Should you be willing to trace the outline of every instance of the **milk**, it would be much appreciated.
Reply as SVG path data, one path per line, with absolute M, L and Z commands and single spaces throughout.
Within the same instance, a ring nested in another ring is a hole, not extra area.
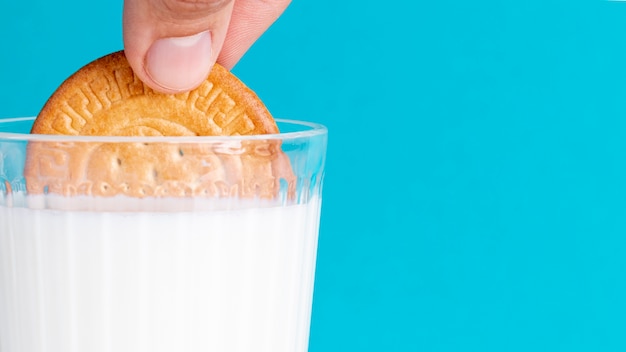
M 314 197 L 306 204 L 286 206 L 251 206 L 236 210 L 205 209 L 200 211 L 89 211 L 40 209 L 0 206 L 0 352 L 129 352 L 216 351 L 295 352 L 307 350 L 312 298 L 319 218 L 320 201 Z M 124 209 L 124 199 L 120 201 L 118 209 Z

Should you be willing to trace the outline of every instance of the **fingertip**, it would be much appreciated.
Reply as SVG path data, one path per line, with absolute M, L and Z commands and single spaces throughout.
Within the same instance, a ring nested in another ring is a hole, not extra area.
M 217 7 L 215 0 L 204 0 L 196 2 L 176 2 L 176 6 L 161 6 L 169 2 L 164 0 L 157 2 L 149 0 L 126 0 L 124 4 L 123 29 L 125 52 L 128 60 L 136 75 L 147 85 L 157 91 L 165 93 L 174 93 L 188 91 L 195 88 L 206 79 L 222 48 L 232 11 L 233 0 L 225 0 Z
M 174 37 L 158 39 L 151 45 L 146 54 L 144 64 L 145 73 L 154 84 L 159 91 L 178 92 L 191 90 L 199 85 L 208 75 L 212 66 L 211 59 L 211 37 L 210 32 L 205 31 L 194 35 L 183 37 Z

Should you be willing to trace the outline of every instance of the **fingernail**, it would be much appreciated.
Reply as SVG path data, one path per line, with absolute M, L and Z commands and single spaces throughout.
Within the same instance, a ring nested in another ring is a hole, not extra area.
M 209 66 L 211 51 L 211 37 L 210 32 L 206 31 L 198 34 L 186 37 L 176 37 L 160 39 L 154 42 L 148 51 L 146 58 L 145 67 L 148 74 L 155 82 L 164 88 L 177 91 L 189 90 L 197 86 L 208 76 L 210 68 Z

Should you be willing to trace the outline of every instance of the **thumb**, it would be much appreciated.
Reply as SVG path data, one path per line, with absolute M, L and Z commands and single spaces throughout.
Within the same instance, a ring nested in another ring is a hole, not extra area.
M 233 0 L 125 0 L 124 7 L 123 26 L 125 53 L 130 65 L 141 80 L 153 89 L 166 93 L 173 93 L 191 90 L 199 85 L 208 75 L 219 54 L 225 39 L 233 8 Z

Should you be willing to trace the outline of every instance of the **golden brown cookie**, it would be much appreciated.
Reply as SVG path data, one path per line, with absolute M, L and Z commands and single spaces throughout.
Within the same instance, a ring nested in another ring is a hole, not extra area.
M 30 194 L 52 193 L 70 196 L 75 195 L 154 197 L 181 197 L 190 196 L 223 197 L 230 196 L 272 198 L 277 196 L 281 183 L 293 192 L 295 180 L 288 157 L 282 152 L 279 140 L 254 139 L 241 141 L 232 140 L 155 143 L 144 140 L 140 142 L 33 142 L 29 143 L 26 168 L 27 188 Z M 172 95 L 155 92 L 140 81 L 131 69 L 122 51 L 116 52 L 88 64 L 65 81 L 50 98 L 35 121 L 31 132 L 37 134 L 51 134 L 95 136 L 228 136 L 279 133 L 275 121 L 258 97 L 237 78 L 221 66 L 215 65 L 207 80 L 190 92 Z
M 131 68 L 123 52 L 119 51 L 101 58 L 85 66 L 70 77 L 57 89 L 44 106 L 32 128 L 31 133 L 42 134 L 133 136 L 153 136 L 157 135 L 172 136 L 245 135 L 277 133 L 278 129 L 272 116 L 254 92 L 247 87 L 235 76 L 218 64 L 214 66 L 207 79 L 197 88 L 189 92 L 180 94 L 167 94 L 157 93 L 140 81 Z

